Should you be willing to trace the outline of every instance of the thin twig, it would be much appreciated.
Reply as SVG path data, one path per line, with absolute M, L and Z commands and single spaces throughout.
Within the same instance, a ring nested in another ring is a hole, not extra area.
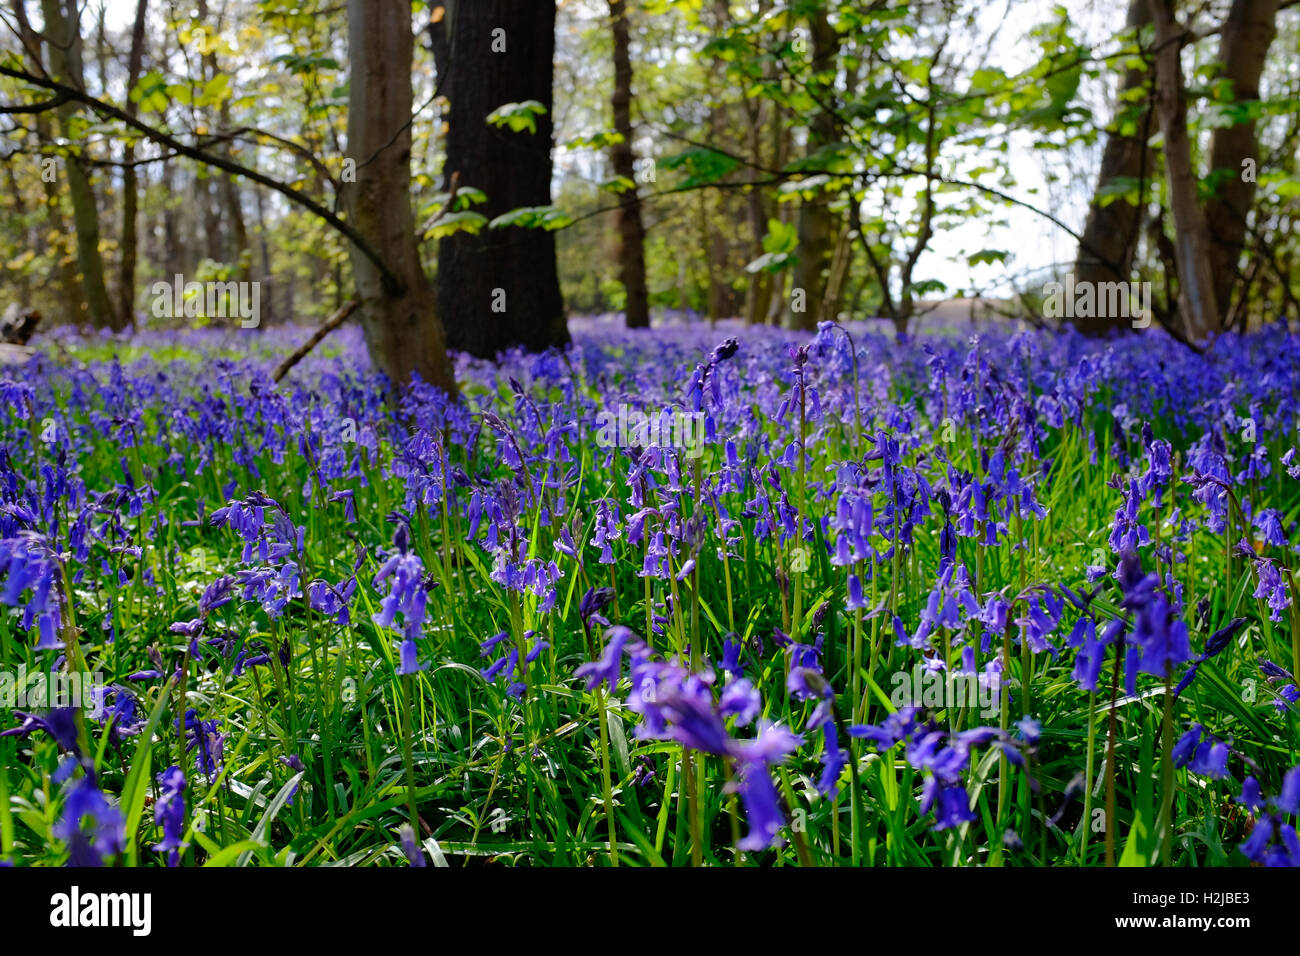
M 343 323 L 359 305 L 359 300 L 353 299 L 346 303 L 327 319 L 305 343 L 294 352 L 285 358 L 275 370 L 272 376 L 274 382 L 279 383 L 290 370 L 304 358 L 332 331 Z

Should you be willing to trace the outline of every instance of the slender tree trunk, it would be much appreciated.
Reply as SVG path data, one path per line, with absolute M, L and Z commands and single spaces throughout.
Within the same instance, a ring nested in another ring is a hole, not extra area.
M 75 253 L 69 248 L 69 235 L 61 204 L 61 195 L 56 178 L 45 176 L 43 168 L 41 179 L 54 259 L 63 294 L 59 297 L 62 316 L 67 321 L 79 324 L 85 321 L 85 306 L 77 270 Z M 32 27 L 26 12 L 25 0 L 13 0 L 13 7 L 24 49 L 33 57 L 39 56 L 40 36 Z M 36 113 L 33 118 L 39 143 L 44 147 L 51 139 L 49 126 L 45 113 Z
M 445 168 L 448 185 L 455 176 L 461 186 L 480 189 L 488 199 L 476 209 L 491 219 L 518 208 L 551 205 L 555 0 L 447 0 L 445 16 L 430 28 L 440 80 L 449 102 Z M 489 359 L 514 346 L 535 352 L 570 342 L 557 272 L 554 234 L 540 228 L 483 229 L 477 236 L 461 230 L 439 241 L 436 295 L 450 346 Z M 536 131 L 515 132 L 486 123 L 486 117 L 502 105 L 533 100 L 546 110 L 535 117 Z
M 118 277 L 118 309 L 125 325 L 134 326 L 136 293 L 135 277 L 138 245 L 137 229 L 138 207 L 138 187 L 136 170 L 134 166 L 135 150 L 133 141 L 127 140 L 123 147 L 121 253 Z M 147 0 L 138 0 L 128 62 L 127 93 L 134 89 L 142 70 L 147 6 Z M 123 108 L 131 115 L 136 115 L 137 105 L 128 94 Z
M 193 183 L 195 194 L 195 221 L 201 214 L 203 242 L 201 246 L 204 256 L 214 262 L 221 262 L 225 259 L 226 245 L 223 235 L 223 224 L 218 197 L 215 192 L 214 171 L 204 168 L 198 168 Z
M 162 229 L 165 242 L 164 257 L 165 274 L 170 277 L 185 272 L 188 264 L 184 235 L 181 228 L 180 213 L 172 199 L 176 194 L 176 164 L 166 162 L 161 175 L 163 196 L 162 205 Z
M 790 308 L 785 313 L 786 327 L 813 330 L 821 319 L 827 276 L 836 236 L 835 218 L 830 207 L 831 195 L 823 192 L 801 202 L 799 211 L 797 261 L 793 270 Z M 826 73 L 833 70 L 840 42 L 823 9 L 819 9 L 810 20 L 812 43 L 812 78 L 807 85 L 823 103 L 810 122 L 807 149 L 810 154 L 834 139 L 836 126 L 835 117 L 829 108 L 834 95 L 833 80 L 826 79 Z
M 839 237 L 835 243 L 828 270 L 826 285 L 820 308 L 821 318 L 825 320 L 837 320 L 844 289 L 850 267 L 852 262 L 853 244 L 848 229 L 841 229 Z
M 614 86 L 612 102 L 615 131 L 623 140 L 611 148 L 611 155 L 614 174 L 635 184 L 620 192 L 617 218 L 620 241 L 620 276 L 626 295 L 626 324 L 628 328 L 648 328 L 650 324 L 644 250 L 644 228 L 636 182 L 631 113 L 632 91 L 632 71 L 627 10 L 628 0 L 609 0 L 613 36 Z
M 366 342 L 373 363 L 395 383 L 405 382 L 415 374 L 454 395 L 455 384 L 431 287 L 421 265 L 411 204 L 410 179 L 413 38 L 411 0 L 348 0 L 350 87 L 347 152 L 356 162 L 356 182 L 345 185 L 343 197 L 348 218 L 368 243 L 379 249 L 390 270 L 400 279 L 402 289 L 385 282 L 375 263 L 353 246 L 351 261 Z
M 750 187 L 747 191 L 747 214 L 750 236 L 750 260 L 760 258 L 764 252 L 762 241 L 766 233 L 768 215 L 764 193 L 760 187 Z M 763 129 L 770 109 L 764 97 L 746 97 L 743 102 L 749 122 L 748 145 L 751 160 L 756 166 L 763 167 Z M 755 324 L 763 321 L 769 310 L 771 295 L 771 276 L 764 269 L 751 273 L 745 304 L 746 324 Z M 759 0 L 756 10 L 756 19 L 761 20 L 770 8 L 769 0 Z M 769 61 L 763 64 L 763 77 L 765 81 L 771 81 L 773 66 Z
M 77 244 L 77 257 L 88 318 L 93 325 L 117 329 L 123 326 L 113 308 L 105 285 L 103 261 L 100 251 L 100 231 L 95 196 L 89 175 L 79 156 L 69 156 L 63 168 L 72 202 Z M 55 79 L 81 89 L 84 85 L 81 39 L 77 23 L 76 0 L 42 0 L 50 73 Z M 76 139 L 69 129 L 69 121 L 78 108 L 69 102 L 57 109 L 61 128 L 65 138 Z
M 212 216 L 221 222 L 220 254 L 212 257 L 235 267 L 235 275 L 242 281 L 248 281 L 251 276 L 247 230 L 238 183 L 230 173 L 219 172 L 212 186 L 213 195 Z M 220 73 L 214 45 L 208 42 L 202 56 L 204 79 L 211 80 Z M 217 126 L 221 130 L 230 129 L 228 100 L 223 99 L 218 106 Z M 197 0 L 196 9 L 200 21 L 207 21 L 209 10 L 207 0 Z M 218 155 L 227 158 L 235 158 L 231 145 L 222 143 L 213 149 Z M 219 15 L 213 34 L 220 33 L 222 16 Z
M 1103 205 L 1099 193 L 1104 186 L 1120 178 L 1149 180 L 1154 166 L 1153 153 L 1147 145 L 1151 120 L 1149 102 L 1142 107 L 1130 136 L 1120 130 L 1118 118 L 1132 108 L 1133 95 L 1144 89 L 1150 77 L 1144 68 L 1131 68 L 1124 71 L 1119 88 L 1116 107 L 1117 118 L 1107 136 L 1093 200 L 1089 210 L 1074 264 L 1075 281 L 1095 284 L 1129 280 L 1143 217 L 1142 205 L 1119 199 Z M 1098 316 L 1073 319 L 1076 328 L 1086 335 L 1102 335 L 1113 329 L 1129 328 L 1118 316 Z M 1151 22 L 1148 0 L 1130 0 L 1125 30 L 1136 32 Z
M 1215 295 L 1210 236 L 1205 217 L 1197 196 L 1198 179 L 1192 163 L 1186 112 L 1186 97 L 1182 79 L 1180 59 L 1184 31 L 1174 15 L 1175 0 L 1149 0 L 1150 13 L 1155 27 L 1156 110 L 1164 137 L 1164 150 L 1169 202 L 1175 225 L 1180 307 L 1184 335 L 1198 342 L 1219 330 L 1219 314 Z
M 1247 232 L 1247 220 L 1254 201 L 1256 189 L 1255 176 L 1243 176 L 1243 160 L 1259 162 L 1259 152 L 1254 119 L 1214 129 L 1211 144 L 1211 175 L 1215 184 L 1215 195 L 1206 203 L 1206 219 L 1212 243 L 1211 251 L 1215 299 L 1224 315 L 1231 313 L 1230 303 Z M 1278 0 L 1234 0 L 1221 34 L 1219 58 L 1224 77 L 1231 81 L 1233 100 L 1238 102 L 1258 100 L 1260 77 L 1269 48 L 1276 35 L 1275 19 L 1279 5 Z
M 254 187 L 254 194 L 262 274 L 261 278 L 263 293 L 262 299 L 268 322 L 272 322 L 276 319 L 275 298 L 277 289 L 272 277 L 270 250 L 263 192 L 260 188 Z
M 16 177 L 15 162 L 3 163 L 5 175 L 18 222 L 27 223 L 27 204 Z M 16 304 L 23 308 L 30 308 L 33 304 L 31 300 L 32 277 L 25 269 L 19 271 L 14 280 L 17 290 Z M 25 225 L 18 230 L 20 243 L 27 248 L 36 248 L 36 242 L 30 227 Z
M 710 323 L 715 322 L 721 317 L 721 299 L 719 292 L 721 270 L 718 265 L 715 253 L 715 235 L 711 227 L 708 206 L 708 198 L 703 190 L 696 191 L 696 220 L 704 273 L 705 312 Z
M 782 169 L 790 160 L 793 147 L 793 140 L 791 128 L 784 120 L 781 109 L 773 109 L 771 128 L 773 169 Z M 786 295 L 786 291 L 791 271 L 783 270 L 772 275 L 768 310 L 765 323 L 775 325 L 780 324 L 789 304 Z M 776 203 L 776 217 L 782 224 L 789 224 L 792 215 L 790 203 Z

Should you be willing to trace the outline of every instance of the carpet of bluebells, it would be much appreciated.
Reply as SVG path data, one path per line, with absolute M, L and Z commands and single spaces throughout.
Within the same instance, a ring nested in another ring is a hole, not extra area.
M 1006 327 L 937 329 L 898 344 L 872 324 L 825 325 L 815 336 L 719 322 L 628 332 L 611 320 L 576 320 L 567 352 L 509 355 L 498 365 L 458 357 L 459 403 L 418 383 L 396 394 L 369 369 L 357 329 L 339 330 L 277 386 L 269 373 L 305 329 L 155 331 L 118 339 L 52 331 L 27 365 L 0 370 L 0 672 L 102 674 L 77 707 L 0 707 L 0 857 L 5 865 L 1175 865 L 1300 865 L 1297 712 L 1300 620 L 1293 577 L 1300 510 L 1300 339 L 1281 327 L 1221 340 L 1200 356 L 1153 330 L 1111 342 Z M 693 448 L 599 442 L 598 416 L 623 407 L 652 415 L 701 414 L 706 438 Z

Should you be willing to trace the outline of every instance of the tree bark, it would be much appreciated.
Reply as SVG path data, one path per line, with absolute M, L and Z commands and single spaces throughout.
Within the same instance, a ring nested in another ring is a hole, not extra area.
M 137 229 L 138 207 L 138 189 L 136 169 L 133 164 L 135 153 L 134 141 L 128 140 L 123 145 L 121 252 L 118 275 L 118 310 L 125 325 L 134 326 L 136 291 L 135 277 L 138 245 Z M 147 0 L 138 0 L 128 61 L 127 98 L 124 109 L 134 116 L 138 105 L 128 96 L 138 81 L 143 65 Z
M 1186 112 L 1186 98 L 1179 59 L 1185 33 L 1174 15 L 1175 0 L 1149 0 L 1149 9 L 1155 28 L 1156 110 L 1164 137 L 1165 166 L 1170 209 L 1174 217 L 1182 333 L 1194 341 L 1201 341 L 1219 330 L 1219 312 L 1216 304 L 1209 230 L 1197 194 L 1198 181 L 1192 162 Z
M 771 108 L 764 97 L 747 97 L 742 101 L 748 120 L 748 146 L 751 162 L 757 167 L 763 167 L 763 131 L 765 120 Z M 766 233 L 768 213 L 764 191 L 757 187 L 749 187 L 747 191 L 747 217 L 750 236 L 750 260 L 758 259 L 764 252 L 762 241 Z M 760 269 L 751 274 L 745 302 L 745 319 L 747 324 L 756 324 L 763 321 L 769 311 L 771 295 L 771 278 L 769 273 Z M 755 13 L 756 19 L 761 21 L 770 8 L 770 0 L 759 0 Z M 769 61 L 762 66 L 764 82 L 770 81 L 774 68 Z
M 555 0 L 446 0 L 446 16 L 430 27 L 441 85 L 449 101 L 445 172 L 448 185 L 456 175 L 461 186 L 478 188 L 488 197 L 476 210 L 491 219 L 518 208 L 546 206 L 551 204 L 553 75 Z M 489 359 L 514 346 L 535 352 L 570 342 L 557 273 L 554 234 L 539 228 L 485 229 L 476 236 L 462 230 L 440 240 L 438 253 L 437 298 L 450 346 Z M 546 112 L 535 117 L 536 131 L 515 132 L 486 123 L 487 115 L 503 105 L 533 100 L 541 104 Z
M 274 322 L 276 317 L 275 297 L 278 290 L 272 275 L 271 259 L 264 199 L 261 188 L 254 188 L 254 195 L 261 265 L 262 298 L 263 306 L 268 322 Z
M 78 263 L 88 320 L 96 326 L 117 329 L 123 327 L 113 308 L 105 284 L 103 262 L 99 247 L 100 235 L 97 207 L 92 185 L 86 168 L 78 155 L 70 155 L 64 167 L 73 208 Z M 56 79 L 79 89 L 83 87 L 82 44 L 77 22 L 76 0 L 42 0 L 50 73 Z M 69 128 L 69 120 L 78 107 L 69 102 L 59 107 L 57 113 L 64 138 L 76 139 Z
M 69 322 L 80 323 L 85 320 L 85 311 L 76 264 L 75 254 L 69 249 L 68 234 L 61 204 L 61 195 L 56 181 L 42 175 L 42 186 L 53 255 L 62 290 L 60 305 L 61 316 Z M 40 37 L 31 24 L 26 12 L 25 0 L 14 0 L 13 7 L 23 47 L 31 57 L 39 57 Z M 43 148 L 50 142 L 50 128 L 44 112 L 34 114 L 34 122 L 39 142 Z M 39 60 L 35 68 L 40 69 Z
M 620 241 L 620 277 L 626 295 L 625 318 L 627 328 L 649 328 L 650 322 L 644 250 L 645 233 L 636 181 L 631 113 L 632 91 L 632 71 L 627 10 L 628 0 L 609 0 L 613 37 L 614 87 L 612 99 L 614 129 L 623 139 L 610 149 L 614 174 L 633 183 L 633 187 L 620 191 L 617 224 Z
M 1075 283 L 1087 282 L 1095 284 L 1129 280 L 1143 216 L 1142 205 L 1116 199 L 1103 206 L 1098 194 L 1104 186 L 1120 178 L 1149 180 L 1154 165 L 1152 152 L 1146 144 L 1149 138 L 1150 110 L 1148 104 L 1143 106 L 1132 135 L 1124 135 L 1117 124 L 1109 131 L 1102 155 L 1094 198 L 1090 206 L 1074 264 Z M 1131 94 L 1145 87 L 1149 77 L 1145 68 L 1125 69 L 1118 91 L 1116 115 L 1124 114 L 1131 100 Z M 1088 335 L 1102 335 L 1114 329 L 1129 328 L 1114 316 L 1094 316 L 1074 319 L 1076 330 Z M 1135 32 L 1152 22 L 1147 0 L 1130 0 L 1125 30 Z
M 356 182 L 346 184 L 342 193 L 350 224 L 378 251 L 397 282 L 387 280 L 370 257 L 351 244 L 351 261 L 364 334 L 372 361 L 394 384 L 403 383 L 415 375 L 453 395 L 456 387 L 430 284 L 422 269 L 410 196 L 410 176 L 413 38 L 410 0 L 348 0 L 350 91 L 348 119 L 348 153 L 356 162 Z
M 1216 180 L 1215 196 L 1206 203 L 1206 219 L 1212 243 L 1211 251 L 1215 299 L 1225 316 L 1232 311 L 1229 307 L 1247 232 L 1247 220 L 1256 194 L 1256 183 L 1243 178 L 1242 160 L 1260 161 L 1254 119 L 1246 122 L 1215 128 L 1211 143 L 1211 174 Z M 1221 34 L 1219 58 L 1223 76 L 1232 82 L 1233 102 L 1258 100 L 1259 82 L 1268 50 L 1276 34 L 1275 19 L 1279 4 L 1278 0 L 1234 0 Z
M 785 314 L 785 325 L 789 328 L 814 330 L 821 319 L 829 266 L 837 231 L 828 193 L 823 192 L 800 203 L 798 222 L 798 255 L 792 274 L 791 300 Z M 835 138 L 836 123 L 828 102 L 834 95 L 833 85 L 824 80 L 823 73 L 834 68 L 834 61 L 839 48 L 838 36 L 830 24 L 824 9 L 819 9 L 810 20 L 812 51 L 810 88 L 824 104 L 810 121 L 807 148 L 809 155 Z M 796 308 L 801 294 L 803 299 L 801 311 Z
M 223 225 L 220 260 L 234 267 L 235 274 L 240 281 L 251 281 L 251 262 L 247 230 L 239 186 L 234 176 L 221 172 L 215 184 L 215 207 Z M 214 46 L 209 44 L 203 55 L 205 79 L 213 79 L 219 74 L 219 67 Z M 229 99 L 222 99 L 218 108 L 218 129 L 224 131 L 230 129 L 229 112 Z M 200 21 L 206 21 L 208 14 L 207 0 L 198 0 L 197 9 Z M 227 142 L 215 148 L 225 158 L 234 158 L 234 151 Z M 214 33 L 220 33 L 224 11 L 218 17 Z

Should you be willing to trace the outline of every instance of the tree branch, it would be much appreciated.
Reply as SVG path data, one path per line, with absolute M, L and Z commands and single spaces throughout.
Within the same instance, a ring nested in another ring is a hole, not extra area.
M 319 203 L 288 185 L 224 157 L 211 154 L 182 142 L 169 133 L 148 125 L 115 106 L 68 85 L 1 64 L 0 75 L 7 76 L 53 92 L 69 100 L 81 103 L 103 117 L 115 119 L 134 129 L 149 139 L 183 156 L 247 179 L 280 193 L 293 202 L 305 208 L 329 224 L 347 238 L 375 265 L 389 289 L 398 297 L 403 293 L 403 284 L 370 243 L 348 223 Z
M 359 300 L 353 299 L 346 303 L 327 319 L 306 342 L 282 361 L 272 373 L 273 382 L 279 383 L 290 370 L 310 353 L 329 333 L 341 325 L 359 305 Z

